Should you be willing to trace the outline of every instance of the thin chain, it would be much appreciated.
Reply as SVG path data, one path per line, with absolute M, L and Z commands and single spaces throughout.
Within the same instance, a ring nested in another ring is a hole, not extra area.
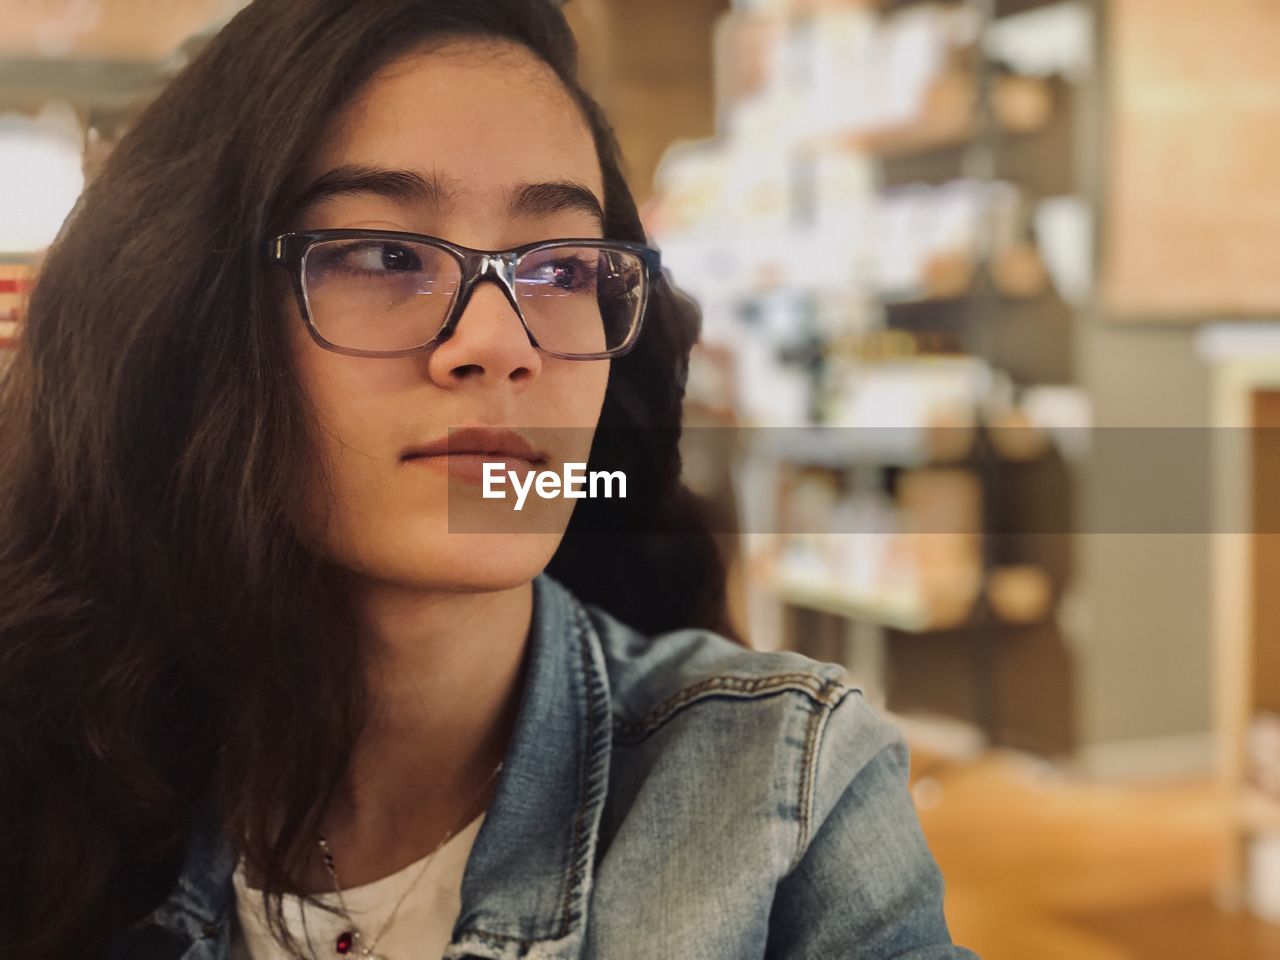
M 379 942 L 392 925 L 402 905 L 424 875 L 435 855 L 456 832 L 471 821 L 471 810 L 487 790 L 490 784 L 504 766 L 501 761 L 489 776 L 474 800 L 467 807 L 464 820 L 459 825 L 448 831 L 426 857 L 412 880 L 399 897 L 387 919 L 369 943 L 361 946 L 361 953 L 371 955 Z M 333 855 L 325 835 L 319 834 L 318 841 L 322 854 L 322 860 L 332 882 L 342 916 L 353 932 L 357 933 L 357 925 L 352 918 L 344 900 Z

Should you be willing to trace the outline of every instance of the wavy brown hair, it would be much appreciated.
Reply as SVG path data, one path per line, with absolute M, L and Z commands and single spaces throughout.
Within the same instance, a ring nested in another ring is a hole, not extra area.
M 288 521 L 287 500 L 319 467 L 310 419 L 261 259 L 262 240 L 289 217 L 317 131 L 378 68 L 432 40 L 480 36 L 522 44 L 552 66 L 592 129 L 603 174 L 607 238 L 645 239 L 609 125 L 575 77 L 575 43 L 558 7 L 547 0 L 257 0 L 236 16 L 142 114 L 82 197 L 48 254 L 31 298 L 24 340 L 0 384 L 0 740 L 0 922 L 10 949 L 23 956 L 84 957 L 160 903 L 175 882 L 187 836 L 210 804 L 263 880 L 270 913 L 279 922 L 280 893 L 295 891 L 321 812 L 345 768 L 365 713 L 353 622 L 324 560 L 305 549 Z M 681 485 L 677 445 L 687 359 L 698 329 L 698 313 L 663 281 L 655 293 L 637 349 L 613 362 L 592 466 L 627 470 L 638 497 L 580 504 L 549 570 L 577 594 L 648 632 L 699 625 L 728 633 L 721 562 L 692 495 Z

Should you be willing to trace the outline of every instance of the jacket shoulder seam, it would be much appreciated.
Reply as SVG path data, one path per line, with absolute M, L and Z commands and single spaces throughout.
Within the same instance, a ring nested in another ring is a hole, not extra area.
M 614 719 L 614 739 L 620 742 L 638 742 L 652 735 L 676 714 L 695 702 L 714 697 L 726 697 L 740 699 L 755 699 L 791 692 L 799 692 L 819 708 L 829 708 L 839 702 L 852 688 L 814 672 L 788 672 L 756 677 L 725 674 L 711 677 L 677 691 L 635 720 Z
M 813 711 L 807 724 L 798 789 L 797 805 L 799 824 L 796 849 L 788 869 L 788 874 L 798 866 L 808 847 L 812 831 L 818 762 L 825 729 L 835 706 L 843 696 L 839 699 L 821 705 Z

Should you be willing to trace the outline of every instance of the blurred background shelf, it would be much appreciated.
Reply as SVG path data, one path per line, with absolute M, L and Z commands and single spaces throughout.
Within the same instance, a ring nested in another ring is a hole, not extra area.
M 1280 798 L 1264 792 L 1256 788 L 1246 787 L 1241 792 L 1239 801 L 1235 812 L 1238 822 L 1243 829 L 1253 832 L 1280 833 Z
M 1006 16 L 1052 6 L 1061 0 L 990 0 L 996 16 Z M 946 5 L 957 6 L 962 5 L 963 0 L 869 0 L 869 2 L 885 12 L 890 13 L 913 7 Z
M 897 598 L 867 595 L 859 596 L 848 591 L 841 582 L 777 572 L 771 578 L 758 581 L 759 585 L 770 592 L 782 603 L 836 616 L 860 620 L 879 626 L 915 633 L 924 632 L 930 628 L 931 621 L 918 599 L 907 597 Z
M 715 136 L 673 147 L 659 165 L 649 217 L 676 277 L 703 306 L 704 338 L 726 358 L 706 407 L 734 408 L 744 428 L 775 436 L 750 444 L 758 461 L 735 479 L 745 545 L 754 642 L 835 657 L 849 646 L 880 649 L 874 676 L 887 703 L 944 713 L 976 726 L 992 745 L 1014 744 L 1054 757 L 1074 750 L 1071 658 L 1058 612 L 1063 598 L 1080 591 L 1067 538 L 1078 493 L 1073 468 L 1037 428 L 1051 408 L 1023 411 L 1023 402 L 1048 388 L 1072 397 L 1066 421 L 1083 430 L 1090 421 L 1078 387 L 1077 338 L 1092 303 L 1094 212 L 1102 201 L 1087 161 L 1102 139 L 1098 118 L 1089 113 L 1097 54 L 1088 4 L 994 3 L 762 3 L 736 8 L 715 27 Z M 1054 697 L 1027 697 L 1007 681 L 1014 672 L 1055 678 L 1061 689 Z M 940 646 L 935 659 L 965 673 L 967 694 L 940 686 L 940 672 L 921 668 L 922 655 Z M 912 359 L 868 361 L 856 347 L 880 334 Z M 1011 432 L 1003 451 L 984 433 L 989 424 L 1025 422 L 1022 450 Z M 796 562 L 758 568 L 752 562 L 765 554 Z M 827 572 L 782 581 L 782 569 Z M 952 441 L 946 454 L 933 449 L 931 435 Z M 1057 31 L 1061 43 L 1042 43 L 1043 29 Z M 893 424 L 880 435 L 859 427 Z M 1028 26 L 1019 16 L 1049 16 Z
M 979 283 L 985 281 L 991 284 L 995 296 L 1010 300 L 1026 300 L 1046 296 L 1049 292 L 1049 277 L 1042 259 L 1032 244 L 1022 243 L 997 251 L 989 264 L 984 264 L 965 254 L 936 255 L 928 259 L 924 272 L 922 290 L 917 293 L 881 296 L 878 301 L 886 307 L 931 303 L 954 305 L 980 294 Z
M 805 144 L 809 147 L 840 147 L 875 156 L 883 161 L 906 159 L 932 154 L 969 142 L 983 132 L 977 110 L 979 95 L 976 77 L 965 72 L 949 71 L 932 81 L 924 99 L 923 110 L 909 121 L 896 126 L 828 135 L 825 139 Z M 994 78 L 993 107 L 996 122 L 1003 134 L 1011 137 L 1035 133 L 1048 125 L 1054 108 L 1052 86 L 1040 78 L 1002 75 Z

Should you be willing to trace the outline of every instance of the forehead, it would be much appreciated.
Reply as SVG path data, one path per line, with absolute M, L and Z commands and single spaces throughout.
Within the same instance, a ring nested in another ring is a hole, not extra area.
M 565 180 L 577 180 L 602 197 L 602 180 L 591 132 L 577 105 L 551 69 L 528 50 L 514 43 L 468 39 L 452 41 L 408 54 L 378 71 L 326 125 L 307 170 L 314 177 L 340 165 L 361 165 L 422 171 L 448 184 L 460 199 L 484 200 L 505 197 L 513 184 Z

